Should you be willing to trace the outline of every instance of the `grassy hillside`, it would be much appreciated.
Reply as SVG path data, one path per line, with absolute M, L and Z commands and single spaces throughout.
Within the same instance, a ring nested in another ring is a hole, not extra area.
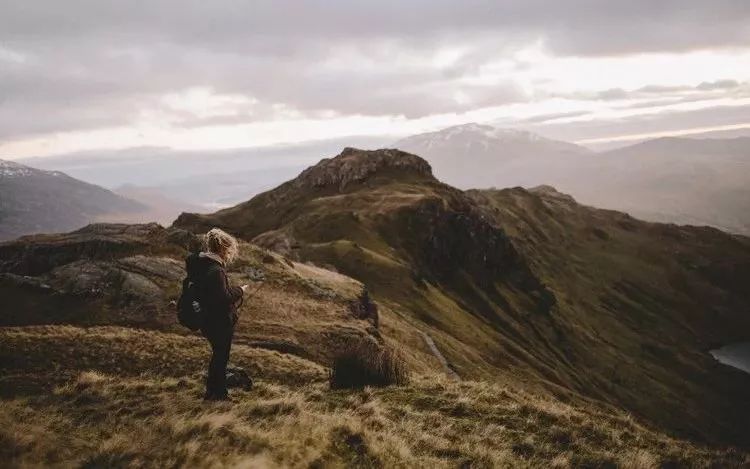
M 197 337 L 122 327 L 31 326 L 0 328 L 1 385 L 0 432 L 0 457 L 8 466 L 81 466 L 86 467 L 235 465 L 257 467 L 577 467 L 737 466 L 750 461 L 745 453 L 707 449 L 651 432 L 623 413 L 594 405 L 576 406 L 500 384 L 449 381 L 437 374 L 419 374 L 409 386 L 332 392 L 327 386 L 325 369 L 317 363 L 290 355 L 241 344 L 234 348 L 232 362 L 252 371 L 257 381 L 252 391 L 233 391 L 234 403 L 203 404 L 200 400 L 203 389 L 201 370 L 207 356 L 206 343 Z
M 234 404 L 204 404 L 201 400 L 208 347 L 203 339 L 179 327 L 167 302 L 176 296 L 184 250 L 198 241 L 187 232 L 150 225 L 96 225 L 67 235 L 37 236 L 1 245 L 0 286 L 5 304 L 0 313 L 0 456 L 5 466 L 84 466 L 247 465 L 255 467 L 486 467 L 591 466 L 654 467 L 658 465 L 737 466 L 750 461 L 743 451 L 706 448 L 647 428 L 628 415 L 605 404 L 579 399 L 560 399 L 513 380 L 453 381 L 411 320 L 381 303 L 377 322 L 352 316 L 362 284 L 336 272 L 292 261 L 249 244 L 242 244 L 240 260 L 232 266 L 230 276 L 237 282 L 265 276 L 265 284 L 243 305 L 231 363 L 248 370 L 256 381 L 252 391 L 233 390 Z M 408 385 L 352 391 L 330 391 L 327 371 L 332 353 L 353 340 L 374 340 L 398 348 L 413 377 Z
M 645 223 L 621 213 L 590 209 L 551 189 L 461 192 L 434 179 L 422 159 L 393 149 L 369 152 L 347 149 L 340 155 L 305 171 L 296 179 L 240 205 L 209 215 L 182 215 L 175 225 L 199 232 L 216 225 L 292 257 L 336 269 L 367 284 L 377 299 L 419 330 L 430 334 L 452 369 L 464 378 L 513 381 L 571 399 L 595 399 L 635 413 L 642 420 L 678 435 L 716 443 L 750 444 L 744 423 L 750 420 L 750 406 L 744 390 L 750 385 L 750 377 L 717 364 L 707 352 L 716 345 L 750 338 L 749 298 L 745 286 L 750 278 L 750 241 L 715 230 Z
M 547 186 L 529 192 L 521 189 L 494 191 L 470 191 L 471 195 L 498 226 L 503 226 L 531 263 L 534 270 L 558 298 L 557 322 L 564 337 L 568 354 L 590 375 L 600 375 L 603 380 L 591 391 L 598 398 L 625 406 L 641 416 L 667 425 L 689 436 L 743 438 L 743 422 L 748 420 L 747 376 L 717 364 L 707 351 L 721 344 L 747 340 L 750 329 L 748 281 L 750 277 L 750 240 L 725 234 L 715 229 L 646 223 L 617 212 L 584 207 Z
M 362 152 L 351 149 L 306 171 L 298 178 L 242 205 L 209 216 L 183 215 L 172 229 L 154 225 L 93 225 L 65 235 L 38 235 L 0 244 L 0 458 L 11 466 L 244 465 L 265 467 L 681 467 L 730 467 L 750 464 L 746 431 L 749 376 L 714 362 L 706 352 L 715 345 L 747 338 L 749 240 L 710 230 L 644 223 L 620 213 L 586 208 L 552 189 L 461 192 L 434 179 L 423 159 L 396 151 Z M 252 391 L 233 390 L 234 404 L 205 404 L 200 400 L 208 350 L 205 340 L 177 325 L 171 301 L 178 293 L 184 255 L 200 241 L 194 233 L 216 224 L 274 251 L 244 241 L 229 274 L 234 283 L 266 279 L 242 306 L 231 362 L 248 370 L 257 382 Z M 330 390 L 328 379 L 334 357 L 352 343 L 396 350 L 412 377 L 407 384 L 354 391 Z M 377 314 L 365 314 L 364 283 L 378 303 Z

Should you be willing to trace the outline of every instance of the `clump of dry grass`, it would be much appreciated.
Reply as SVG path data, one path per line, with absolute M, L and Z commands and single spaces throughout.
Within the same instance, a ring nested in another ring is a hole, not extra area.
M 332 389 L 357 388 L 362 388 L 366 386 L 386 386 L 396 384 L 404 384 L 408 382 L 408 373 L 404 362 L 392 348 L 378 344 L 371 340 L 364 339 L 349 344 L 339 351 L 334 358 L 330 374 L 330 384 Z

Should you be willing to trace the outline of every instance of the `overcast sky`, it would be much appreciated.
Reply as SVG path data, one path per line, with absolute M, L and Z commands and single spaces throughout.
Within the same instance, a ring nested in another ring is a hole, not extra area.
M 557 138 L 586 143 L 710 129 L 750 127 L 750 2 L 746 0 L 674 0 L 442 1 L 438 0 L 208 1 L 0 0 L 0 159 L 98 149 L 157 145 L 181 149 L 237 148 L 359 135 L 405 135 L 472 121 L 532 129 Z

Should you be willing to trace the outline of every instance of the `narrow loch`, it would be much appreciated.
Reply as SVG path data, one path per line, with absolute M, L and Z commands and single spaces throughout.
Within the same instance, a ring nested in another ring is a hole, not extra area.
M 721 363 L 737 368 L 750 374 L 750 342 L 741 342 L 738 343 L 727 345 L 711 351 L 712 356 Z

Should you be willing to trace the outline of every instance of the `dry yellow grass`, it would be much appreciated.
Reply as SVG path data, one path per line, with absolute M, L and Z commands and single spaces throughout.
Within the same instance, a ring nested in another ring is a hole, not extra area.
M 358 281 L 317 267 L 293 262 L 243 242 L 240 258 L 229 273 L 236 282 L 246 282 L 249 269 L 263 269 L 267 284 L 243 305 L 230 363 L 247 370 L 257 382 L 252 391 L 233 391 L 234 403 L 205 404 L 201 400 L 205 367 L 209 353 L 205 340 L 174 325 L 174 312 L 163 305 L 140 311 L 137 302 L 126 306 L 91 297 L 73 305 L 87 306 L 74 319 L 104 304 L 107 313 L 76 325 L 0 326 L 0 466 L 151 467 L 610 467 L 708 466 L 733 467 L 750 464 L 746 452 L 702 447 L 645 427 L 624 413 L 553 386 L 546 388 L 518 373 L 493 372 L 482 356 L 434 324 L 421 323 L 396 302 L 381 301 L 379 327 L 376 331 L 368 320 L 355 319 L 349 307 L 362 287 Z M 408 385 L 358 391 L 330 391 L 326 366 L 343 343 L 365 337 L 396 348 L 414 377 Z M 427 347 L 421 332 L 429 333 L 443 354 L 462 358 L 451 361 L 460 369 L 488 369 L 477 375 L 486 381 L 450 381 L 443 372 L 443 366 Z M 448 321 L 479 348 L 486 339 L 471 324 Z M 165 299 L 177 294 L 177 282 L 153 278 Z M 429 307 L 441 307 L 450 300 L 435 294 Z M 50 296 L 51 314 L 59 312 L 60 296 Z M 132 323 L 134 312 L 143 315 L 143 322 Z M 29 313 L 18 307 L 19 317 Z M 150 314 L 169 322 L 154 321 Z M 151 330 L 136 329 L 140 323 Z
M 410 385 L 358 391 L 329 391 L 324 369 L 315 363 L 285 354 L 240 346 L 233 353 L 233 362 L 252 370 L 257 382 L 253 391 L 233 391 L 234 403 L 202 403 L 202 365 L 207 356 L 206 345 L 198 338 L 116 327 L 78 328 L 67 325 L 0 329 L 0 351 L 6 372 L 0 383 L 4 396 L 0 419 L 0 458 L 10 467 L 44 466 L 333 467 L 655 467 L 669 463 L 699 467 L 714 465 L 729 467 L 750 464 L 750 458 L 744 453 L 706 449 L 653 432 L 626 415 L 592 405 L 572 405 L 502 385 L 483 382 L 453 382 L 440 375 L 418 374 Z M 34 390 L 22 387 L 26 378 L 37 381 Z

